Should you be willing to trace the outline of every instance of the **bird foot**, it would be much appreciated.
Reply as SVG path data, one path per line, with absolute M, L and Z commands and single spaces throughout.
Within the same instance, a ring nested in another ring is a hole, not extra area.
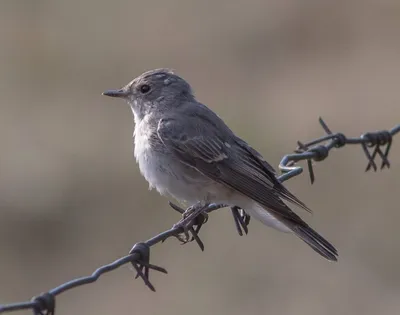
M 178 240 L 185 244 L 194 240 L 196 241 L 202 251 L 204 251 L 204 245 L 200 238 L 199 238 L 198 234 L 203 224 L 205 224 L 208 220 L 208 214 L 202 211 L 208 208 L 203 204 L 197 204 L 188 208 L 187 210 L 184 210 L 178 206 L 170 202 L 169 205 L 175 210 L 182 214 L 182 219 L 177 223 L 173 225 L 173 229 L 181 229 L 183 232 L 175 236 Z
M 198 203 L 192 206 L 191 206 L 185 210 L 182 214 L 182 218 L 179 222 L 174 225 L 174 227 L 180 227 L 184 229 L 185 230 L 187 229 L 195 223 L 191 222 L 194 220 L 208 208 L 208 204 Z
M 231 207 L 231 211 L 233 216 L 236 228 L 239 235 L 242 236 L 243 232 L 248 235 L 248 226 L 250 222 L 250 217 L 244 210 L 240 208 L 235 206 L 236 207 Z

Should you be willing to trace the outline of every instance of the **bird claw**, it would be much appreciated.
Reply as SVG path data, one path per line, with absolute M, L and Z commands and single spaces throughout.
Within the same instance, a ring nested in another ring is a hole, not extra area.
M 239 235 L 242 236 L 244 232 L 247 236 L 248 232 L 248 226 L 250 222 L 250 218 L 251 218 L 244 210 L 236 206 L 235 207 L 231 207 L 231 211 L 233 216 L 236 228 Z
M 177 223 L 173 225 L 173 229 L 180 229 L 184 232 L 174 236 L 183 244 L 185 244 L 194 240 L 195 240 L 198 245 L 203 252 L 204 250 L 204 244 L 199 237 L 198 234 L 203 224 L 205 224 L 208 220 L 208 214 L 203 212 L 204 206 L 197 205 L 189 207 L 186 211 L 174 204 L 170 202 L 169 204 L 173 209 L 182 214 L 182 219 Z
M 167 270 L 161 267 L 154 265 L 150 264 L 150 248 L 147 244 L 143 243 L 136 243 L 132 248 L 128 254 L 138 254 L 139 258 L 130 262 L 136 271 L 135 280 L 139 277 L 144 281 L 145 285 L 149 287 L 150 290 L 155 291 L 154 287 L 149 280 L 149 275 L 150 269 L 167 274 Z
M 185 226 L 182 226 L 178 223 L 177 223 L 173 225 L 173 229 L 177 229 L 179 228 L 183 229 L 183 232 L 174 236 L 183 244 L 185 244 L 192 241 L 193 239 L 189 234 L 189 228 Z

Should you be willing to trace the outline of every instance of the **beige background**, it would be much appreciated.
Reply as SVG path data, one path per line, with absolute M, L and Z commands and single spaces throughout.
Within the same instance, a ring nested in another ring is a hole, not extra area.
M 198 98 L 218 113 L 234 130 L 255 147 L 276 167 L 283 155 L 293 150 L 297 140 L 307 141 L 323 134 L 316 120 L 321 114 L 333 130 L 355 137 L 366 131 L 390 128 L 400 122 L 400 1 L 297 1 L 293 0 L 245 1 L 102 1 L 88 0 L 50 1 L 2 0 L 0 7 L 0 303 L 22 301 L 73 278 L 91 273 L 95 268 L 126 254 L 132 245 L 170 227 L 179 217 L 156 192 L 151 192 L 139 173 L 132 154 L 132 120 L 129 108 L 123 102 L 100 96 L 103 90 L 120 87 L 145 70 L 161 67 L 172 67 L 193 85 Z M 339 249 L 340 261 L 336 264 L 325 261 L 295 237 L 271 230 L 253 221 L 249 235 L 241 238 L 236 233 L 231 216 L 226 210 L 213 215 L 201 234 L 206 246 L 204 254 L 193 244 L 182 246 L 172 239 L 152 251 L 152 262 L 168 268 L 169 275 L 152 274 L 157 293 L 150 292 L 126 266 L 105 276 L 97 283 L 70 291 L 57 298 L 57 314 L 386 314 L 397 314 L 400 309 L 400 245 L 399 218 L 400 142 L 396 138 L 391 155 L 392 170 L 376 173 L 364 173 L 366 160 L 359 146 L 332 152 L 328 160 L 315 166 L 317 184 L 311 187 L 306 174 L 289 181 L 287 186 L 315 211 L 313 216 L 298 212 Z

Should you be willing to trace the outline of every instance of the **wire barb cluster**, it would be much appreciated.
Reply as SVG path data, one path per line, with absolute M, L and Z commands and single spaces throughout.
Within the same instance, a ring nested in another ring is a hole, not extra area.
M 393 136 L 400 132 L 400 124 L 388 131 L 386 130 L 366 133 L 358 137 L 347 137 L 342 133 L 332 133 L 322 118 L 319 118 L 319 122 L 327 135 L 306 143 L 298 142 L 298 147 L 293 154 L 285 155 L 279 164 L 279 168 L 283 174 L 279 178 L 282 182 L 287 180 L 302 173 L 302 167 L 295 165 L 297 161 L 307 160 L 307 164 L 311 183 L 315 182 L 315 176 L 312 164 L 312 161 L 320 162 L 326 159 L 333 148 L 339 148 L 343 147 L 347 144 L 357 144 L 361 146 L 368 160 L 368 163 L 365 171 L 372 169 L 376 172 L 378 168 L 375 161 L 377 154 L 382 160 L 380 169 L 389 168 L 390 164 L 388 157 L 392 144 Z
M 95 282 L 104 274 L 127 264 L 131 264 L 137 273 L 135 278 L 140 277 L 151 291 L 156 291 L 150 280 L 150 270 L 167 273 L 166 269 L 150 263 L 150 247 L 162 242 L 171 237 L 176 237 L 183 243 L 195 241 L 201 250 L 204 251 L 204 244 L 199 237 L 198 234 L 203 224 L 207 222 L 209 213 L 218 209 L 226 207 L 226 205 L 210 204 L 205 210 L 196 217 L 184 228 L 178 224 L 144 242 L 140 242 L 134 245 L 128 255 L 118 259 L 111 263 L 103 266 L 94 271 L 91 275 L 72 280 L 41 294 L 30 301 L 4 305 L 0 305 L 0 313 L 29 309 L 33 310 L 35 315 L 54 315 L 56 306 L 55 297 L 64 292 L 80 286 Z M 324 121 L 320 117 L 319 122 L 327 135 L 306 143 L 298 142 L 298 147 L 293 154 L 285 155 L 279 164 L 279 168 L 283 174 L 277 178 L 282 182 L 302 173 L 303 168 L 295 164 L 306 159 L 311 183 L 315 182 L 315 178 L 312 161 L 321 162 L 328 157 L 330 150 L 343 147 L 347 144 L 360 144 L 368 160 L 366 171 L 378 169 L 375 159 L 378 155 L 381 160 L 380 169 L 391 167 L 388 158 L 393 136 L 400 132 L 400 124 L 388 131 L 368 132 L 357 138 L 350 138 L 341 133 L 332 133 Z M 250 217 L 244 210 L 237 207 L 231 207 L 236 229 L 239 235 L 247 234 Z M 182 214 L 186 211 L 175 204 L 170 203 L 171 208 Z

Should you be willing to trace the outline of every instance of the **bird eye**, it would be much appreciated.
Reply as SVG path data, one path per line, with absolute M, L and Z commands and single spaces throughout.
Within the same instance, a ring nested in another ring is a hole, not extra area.
M 149 85 L 145 84 L 144 84 L 140 86 L 140 92 L 143 94 L 145 94 L 149 92 L 151 88 L 150 87 Z

